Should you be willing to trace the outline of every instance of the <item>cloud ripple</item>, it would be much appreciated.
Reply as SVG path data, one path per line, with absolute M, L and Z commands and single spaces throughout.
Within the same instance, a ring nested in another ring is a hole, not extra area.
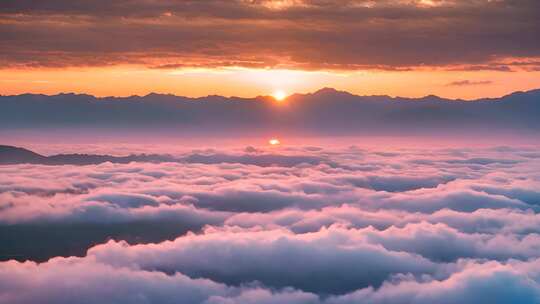
M 28 164 L 0 165 L 0 303 L 31 303 L 38 297 L 42 303 L 177 303 L 365 303 L 540 303 L 540 218 L 539 213 L 540 159 L 534 155 L 535 148 L 451 149 L 398 149 L 381 152 L 375 149 L 282 147 L 271 151 L 285 162 L 245 162 L 245 150 L 206 151 L 201 162 L 201 151 L 185 152 L 182 158 L 194 161 L 155 163 L 106 163 L 82 166 L 51 166 Z M 264 148 L 256 148 L 264 155 Z

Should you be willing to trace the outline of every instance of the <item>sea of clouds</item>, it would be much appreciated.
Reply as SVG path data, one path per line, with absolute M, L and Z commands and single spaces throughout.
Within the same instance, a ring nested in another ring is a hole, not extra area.
M 291 147 L 184 151 L 179 163 L 139 163 L 80 166 L 0 165 L 0 303 L 370 303 L 540 303 L 540 154 L 539 149 L 506 147 L 449 149 L 437 148 L 380 149 L 356 147 Z

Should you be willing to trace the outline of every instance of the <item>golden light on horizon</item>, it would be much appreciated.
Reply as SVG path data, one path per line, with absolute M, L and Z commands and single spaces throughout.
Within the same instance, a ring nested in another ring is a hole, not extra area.
M 274 99 L 276 99 L 278 101 L 284 101 L 282 100 L 286 99 L 287 95 L 283 90 L 275 90 L 272 95 Z
M 198 98 L 213 94 L 223 96 L 235 96 L 249 98 L 257 96 L 270 95 L 278 105 L 285 104 L 293 93 L 305 94 L 314 92 L 324 87 L 329 87 L 359 95 L 387 95 L 416 98 L 432 94 L 447 98 L 474 99 L 488 97 L 499 97 L 517 91 L 532 90 L 540 86 L 540 71 L 527 72 L 521 71 L 506 73 L 487 71 L 468 72 L 465 79 L 462 72 L 423 70 L 403 72 L 372 72 L 368 71 L 343 74 L 326 72 L 250 69 L 205 69 L 191 70 L 174 73 L 167 71 L 128 66 L 57 69 L 0 69 L 0 95 L 15 95 L 28 93 L 53 95 L 63 92 L 69 92 L 93 95 L 99 97 L 113 96 L 126 97 L 133 95 L 143 96 L 153 92 Z M 484 85 L 452 86 L 447 84 L 464 79 L 473 82 L 492 81 Z M 273 95 L 275 89 L 285 92 L 285 98 L 280 101 Z
M 276 146 L 281 144 L 281 143 L 278 139 L 274 138 L 273 138 L 269 140 L 269 144 L 273 146 Z

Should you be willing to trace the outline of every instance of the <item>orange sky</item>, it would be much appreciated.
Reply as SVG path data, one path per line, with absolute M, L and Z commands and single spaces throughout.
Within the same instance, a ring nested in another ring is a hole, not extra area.
M 214 94 L 228 96 L 252 97 L 259 95 L 268 95 L 277 90 L 282 90 L 289 94 L 312 92 L 323 87 L 331 87 L 361 95 L 383 95 L 417 97 L 433 94 L 449 98 L 473 99 L 483 97 L 498 97 L 514 91 L 540 88 L 540 72 L 507 72 L 489 71 L 467 72 L 426 70 L 393 72 L 383 71 L 310 71 L 267 69 L 249 69 L 243 68 L 159 70 L 128 66 L 119 66 L 104 68 L 21 69 L 8 69 L 0 70 L 0 94 L 7 95 L 30 93 L 54 94 L 62 92 L 86 93 L 98 96 L 116 96 L 145 95 L 151 92 L 164 93 L 194 97 Z
M 431 94 L 452 98 L 495 97 L 519 90 L 540 88 L 540 17 L 540 1 L 534 0 L 383 0 L 312 1 L 306 0 L 167 1 L 161 0 L 126 0 L 93 2 L 85 0 L 30 1 L 4 0 L 0 6 L 0 94 L 77 92 L 100 96 L 109 95 L 123 96 L 153 92 L 190 96 L 221 95 L 250 97 L 282 90 L 288 93 L 311 92 L 323 87 L 331 87 L 360 95 L 380 94 L 415 97 Z

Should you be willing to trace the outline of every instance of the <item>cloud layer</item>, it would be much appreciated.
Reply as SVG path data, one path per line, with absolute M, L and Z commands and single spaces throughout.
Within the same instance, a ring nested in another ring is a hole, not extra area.
M 140 64 L 154 68 L 217 67 L 237 66 L 246 67 L 278 67 L 308 69 L 378 69 L 397 70 L 427 66 L 469 70 L 490 70 L 509 71 L 515 69 L 537 70 L 540 47 L 537 37 L 540 27 L 538 15 L 540 8 L 538 1 L 532 0 L 513 1 L 459 0 L 417 0 L 411 1 L 393 0 L 375 1 L 361 0 L 339 1 L 270 0 L 260 1 L 188 1 L 134 0 L 89 2 L 84 0 L 69 1 L 61 0 L 45 2 L 6 0 L 0 8 L 1 21 L 0 46 L 3 51 L 0 60 L 0 67 L 37 67 L 104 66 L 123 64 Z
M 165 303 L 182 301 L 192 303 L 478 303 L 538 303 L 540 299 L 540 156 L 535 148 L 415 149 L 372 149 L 329 147 L 297 147 L 272 148 L 271 154 L 281 155 L 274 164 L 240 161 L 250 154 L 267 155 L 271 152 L 258 148 L 178 152 L 181 163 L 143 163 L 49 166 L 30 164 L 0 166 L 0 303 L 30 303 L 39 296 L 41 303 L 95 303 L 100 302 Z M 293 163 L 280 162 L 281 159 L 296 159 Z M 191 155 L 205 155 L 204 161 Z

